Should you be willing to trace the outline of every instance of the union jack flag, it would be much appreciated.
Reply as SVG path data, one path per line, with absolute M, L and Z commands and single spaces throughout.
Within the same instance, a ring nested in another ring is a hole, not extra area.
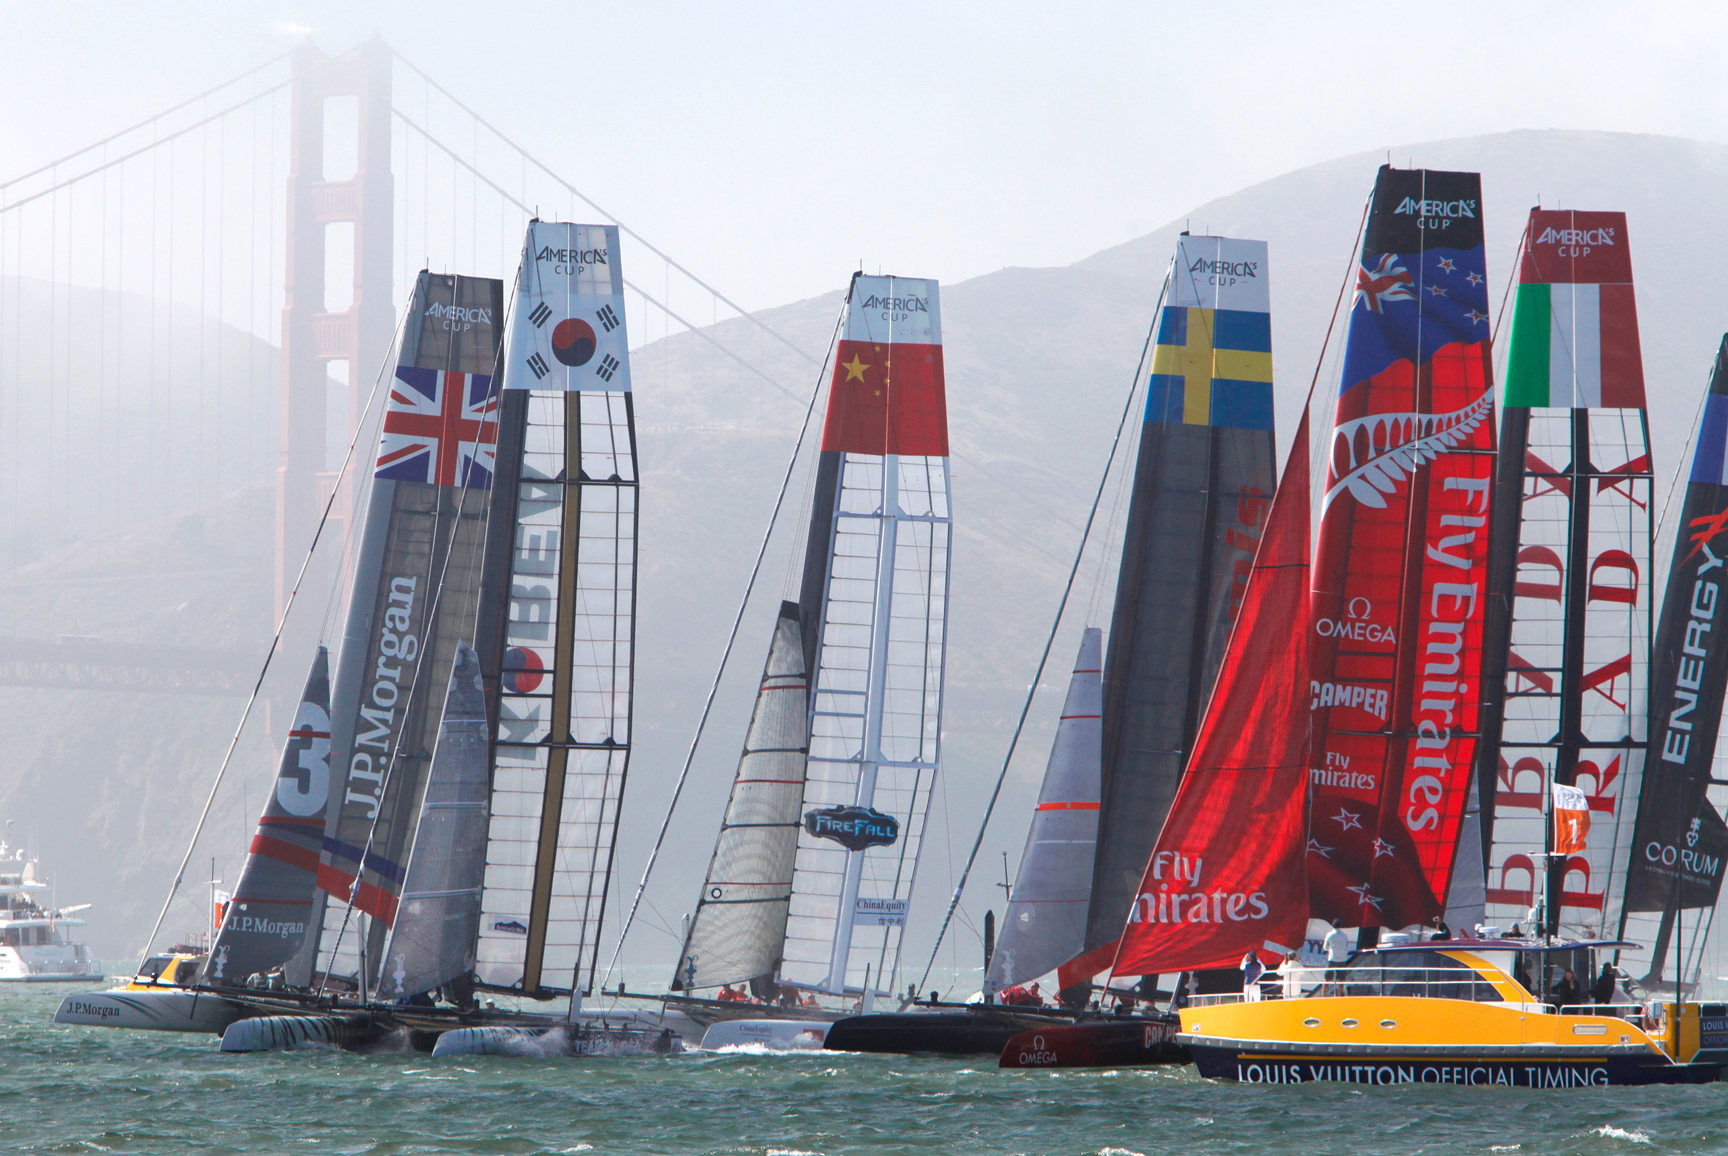
M 1413 278 L 1406 268 L 1396 264 L 1397 256 L 1392 254 L 1382 256 L 1376 267 L 1371 271 L 1364 268 L 1358 268 L 1357 300 L 1364 302 L 1370 311 L 1379 313 L 1384 302 L 1415 299 L 1411 289 Z
M 489 488 L 495 464 L 498 403 L 490 375 L 457 373 L 398 366 L 385 416 L 375 477 L 395 480 Z

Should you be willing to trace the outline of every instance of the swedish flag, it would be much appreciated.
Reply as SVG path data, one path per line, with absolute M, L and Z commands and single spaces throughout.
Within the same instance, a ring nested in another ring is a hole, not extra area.
M 1147 420 L 1272 431 L 1273 427 L 1272 369 L 1269 313 L 1263 312 L 1172 306 L 1163 309 L 1149 382 Z

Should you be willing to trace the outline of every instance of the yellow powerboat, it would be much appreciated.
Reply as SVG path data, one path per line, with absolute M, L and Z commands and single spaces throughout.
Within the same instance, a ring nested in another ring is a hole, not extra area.
M 1181 1012 L 1179 1043 L 1187 1045 L 1202 1076 L 1255 1083 L 1342 1082 L 1375 1084 L 1436 1083 L 1565 1087 L 1719 1081 L 1728 1062 L 1728 1006 L 1681 1002 L 1638 1004 L 1619 989 L 1609 1003 L 1561 1002 L 1562 978 L 1570 970 L 1586 990 L 1597 973 L 1597 954 L 1637 945 L 1608 941 L 1543 942 L 1499 939 L 1394 943 L 1357 953 L 1343 965 L 1284 979 L 1281 990 L 1197 997 Z

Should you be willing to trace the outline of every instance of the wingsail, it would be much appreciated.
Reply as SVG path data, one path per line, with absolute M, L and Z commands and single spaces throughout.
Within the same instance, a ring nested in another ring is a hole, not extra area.
M 940 768 L 951 530 L 947 424 L 938 285 L 932 280 L 857 274 L 850 288 L 845 326 L 838 346 L 820 452 L 800 600 L 806 670 L 811 671 L 809 753 L 780 975 L 784 982 L 838 994 L 893 987 L 933 783 Z
M 1086 940 L 1091 951 L 1112 943 L 1122 932 L 1155 839 L 1174 798 L 1241 599 L 1276 477 L 1267 249 L 1261 241 L 1184 235 L 1178 243 L 1158 327 L 1104 669 L 1102 792 L 1098 841 Z
M 1470 790 L 1477 735 L 1485 572 L 1494 453 L 1488 304 L 1478 175 L 1382 167 L 1377 176 L 1356 280 L 1336 411 L 1328 436 L 1309 620 L 1312 808 L 1308 865 L 1312 915 L 1360 927 L 1399 927 L 1426 922 L 1442 912 Z
M 1509 542 L 1495 552 L 1492 585 L 1510 604 L 1510 617 L 1490 633 L 1490 650 L 1505 666 L 1485 683 L 1483 798 L 1490 838 L 1486 874 L 1486 920 L 1504 929 L 1545 903 L 1548 929 L 1581 939 L 1617 935 L 1622 892 L 1632 845 L 1633 814 L 1645 763 L 1645 721 L 1651 605 L 1652 471 L 1629 244 L 1624 213 L 1533 209 L 1524 235 L 1507 360 L 1500 465 L 1515 488 L 1495 508 L 1496 532 Z M 1581 788 L 1593 818 L 1584 848 L 1549 864 L 1553 785 Z

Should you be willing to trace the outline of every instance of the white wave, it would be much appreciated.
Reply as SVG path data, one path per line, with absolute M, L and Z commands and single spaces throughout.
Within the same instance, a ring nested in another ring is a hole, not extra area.
M 1629 1131 L 1610 1125 L 1604 1125 L 1595 1129 L 1596 1134 L 1608 1138 L 1628 1140 L 1633 1143 L 1648 1144 L 1653 1143 L 1647 1134 L 1639 1131 Z
M 1145 1156 L 1145 1154 L 1130 1149 L 1113 1147 L 1106 1147 L 1099 1151 L 1098 1156 Z

